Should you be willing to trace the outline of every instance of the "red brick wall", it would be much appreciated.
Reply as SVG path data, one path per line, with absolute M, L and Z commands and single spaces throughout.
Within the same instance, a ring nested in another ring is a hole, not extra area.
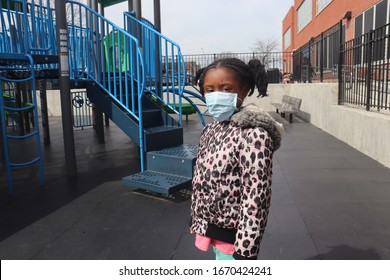
M 287 13 L 283 21 L 282 37 L 287 28 L 291 27 L 292 38 L 291 39 L 291 46 L 287 49 L 282 51 L 290 51 L 298 48 L 308 42 L 311 37 L 316 37 L 324 31 L 337 24 L 344 14 L 348 11 L 352 11 L 352 20 L 344 20 L 343 23 L 346 24 L 346 40 L 349 40 L 353 38 L 354 30 L 354 18 L 375 4 L 382 1 L 380 0 L 334 0 L 324 9 L 318 14 L 316 14 L 316 0 L 305 0 L 308 1 L 312 1 L 312 21 L 297 34 L 297 10 L 304 0 L 294 0 L 294 5 Z
M 292 47 L 295 37 L 296 33 L 295 24 L 295 12 L 294 7 L 291 7 L 284 19 L 282 25 L 282 45 L 284 49 L 285 44 L 284 39 L 284 35 L 286 31 L 290 28 L 291 34 L 291 43 L 289 47 L 284 50 L 285 51 L 292 51 L 293 47 Z

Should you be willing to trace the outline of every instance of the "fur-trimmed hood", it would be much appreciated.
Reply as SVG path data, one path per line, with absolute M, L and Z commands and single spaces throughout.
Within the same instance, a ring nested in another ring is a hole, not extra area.
M 276 150 L 280 147 L 282 138 L 284 134 L 284 129 L 282 124 L 274 120 L 269 113 L 268 113 L 254 104 L 250 104 L 241 107 L 238 112 L 237 112 L 231 116 L 230 121 L 233 125 L 245 128 L 248 127 L 260 127 L 267 131 L 274 143 L 274 150 Z

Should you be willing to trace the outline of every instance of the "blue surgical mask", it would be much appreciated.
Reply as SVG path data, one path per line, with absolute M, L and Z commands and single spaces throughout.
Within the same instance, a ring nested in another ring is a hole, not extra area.
M 205 98 L 206 104 L 208 108 L 208 111 L 215 121 L 224 121 L 228 120 L 233 113 L 237 110 L 236 106 L 237 102 L 237 93 L 219 92 L 206 93 Z

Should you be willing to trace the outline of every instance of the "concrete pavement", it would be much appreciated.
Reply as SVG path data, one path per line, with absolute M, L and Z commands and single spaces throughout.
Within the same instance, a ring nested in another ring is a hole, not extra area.
M 4 174 L 1 166 L 0 213 L 0 259 L 214 259 L 211 251 L 204 253 L 194 247 L 194 236 L 188 233 L 188 225 L 190 202 L 190 191 L 183 191 L 173 196 L 156 195 L 133 189 L 121 184 L 121 178 L 139 171 L 138 149 L 113 123 L 106 130 L 106 143 L 99 145 L 91 128 L 75 131 L 76 152 L 78 163 L 78 180 L 66 179 L 62 138 L 61 119 L 51 118 L 52 145 L 44 148 L 46 187 L 40 191 L 34 171 L 27 169 L 17 172 L 14 187 L 16 194 L 13 198 L 7 195 Z M 273 195 L 268 226 L 263 240 L 259 259 L 294 259 L 298 260 L 315 259 L 390 259 L 390 170 L 372 159 L 310 124 L 297 119 L 291 124 L 276 114 L 272 115 L 284 124 L 286 132 L 281 148 L 275 153 L 274 160 Z M 185 125 L 185 143 L 198 144 L 201 126 L 193 114 Z

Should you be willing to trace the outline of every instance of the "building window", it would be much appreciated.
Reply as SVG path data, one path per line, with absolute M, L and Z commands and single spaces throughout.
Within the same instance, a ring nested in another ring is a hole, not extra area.
M 298 9 L 298 32 L 300 32 L 312 19 L 312 1 L 310 0 L 305 0 Z
M 316 0 L 316 13 L 319 14 L 326 6 L 332 2 L 332 0 Z
M 373 57 L 374 61 L 379 61 L 385 59 L 386 55 L 387 39 L 383 39 L 382 35 L 386 34 L 388 27 L 385 26 L 388 22 L 389 0 L 382 0 L 365 11 L 359 15 L 355 17 L 355 33 L 354 31 L 355 39 L 355 44 L 362 45 L 362 48 L 358 48 L 355 52 L 354 57 L 354 63 L 358 64 L 367 62 L 367 58 L 365 55 L 364 45 L 369 39 L 368 33 L 371 30 L 376 30 L 375 33 L 380 39 L 375 40 L 373 43 Z
M 376 29 L 382 27 L 388 23 L 388 0 L 382 0 L 382 1 L 371 7 L 365 11 L 361 14 L 355 17 L 355 38 L 360 36 L 368 32 L 373 29 Z
M 364 13 L 364 23 L 363 27 L 364 33 L 366 33 L 373 29 L 374 29 L 374 20 L 373 22 L 374 16 L 374 7 L 372 7 Z
M 322 63 L 322 67 L 325 71 L 329 71 L 335 68 L 338 63 L 339 45 L 340 47 L 339 38 L 339 32 L 333 32 L 333 33 L 326 35 L 323 39 L 318 41 L 315 46 L 316 50 L 315 54 L 316 64 L 317 68 L 314 70 L 319 71 Z M 345 26 L 343 26 L 343 32 L 345 32 Z
M 291 43 L 291 28 L 288 28 L 286 32 L 285 32 L 283 37 L 284 47 L 283 49 L 288 49 L 286 48 L 290 47 Z
M 375 26 L 375 28 L 380 28 L 387 24 L 387 20 L 388 2 L 388 0 L 383 0 L 383 1 L 377 4 L 376 7 Z

